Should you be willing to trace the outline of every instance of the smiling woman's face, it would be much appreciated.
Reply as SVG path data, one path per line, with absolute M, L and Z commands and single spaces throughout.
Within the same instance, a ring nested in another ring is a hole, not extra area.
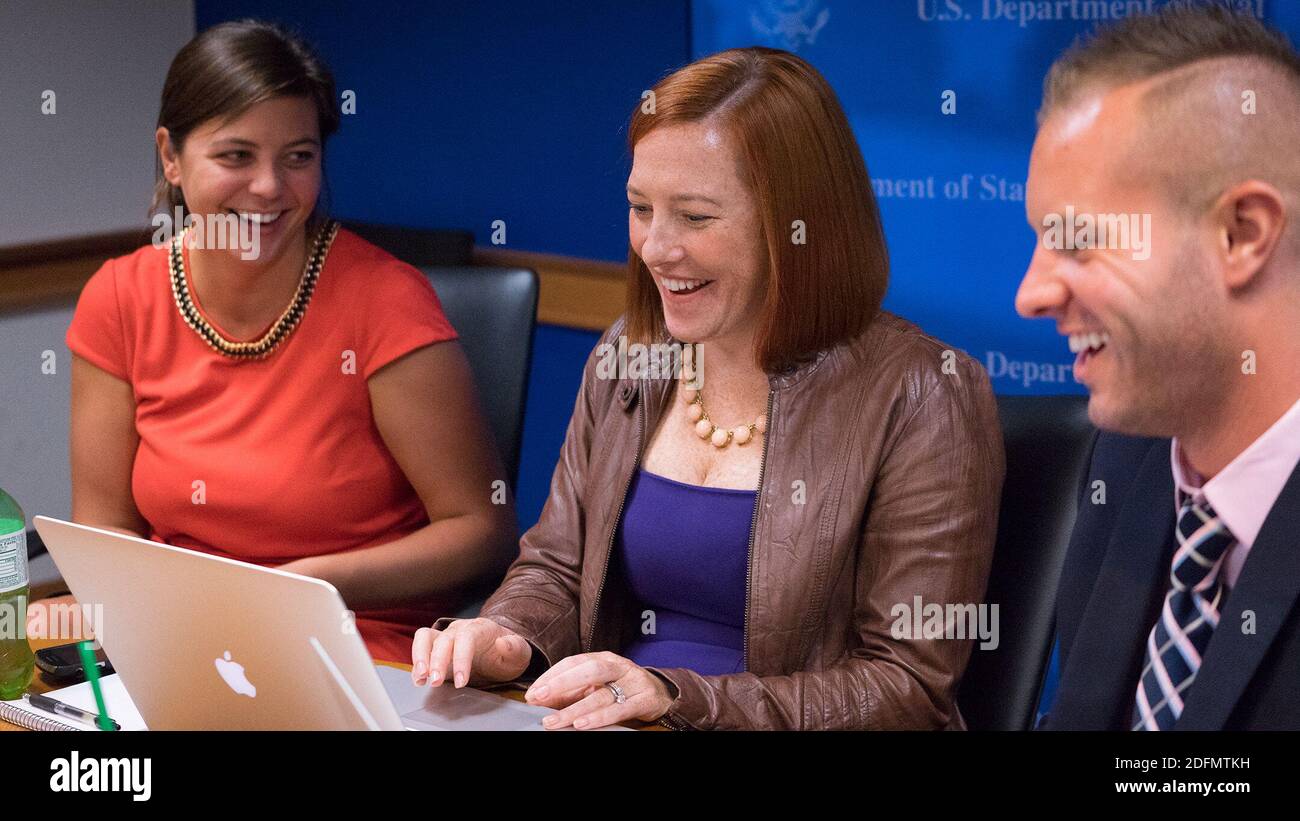
M 732 346 L 751 345 L 763 299 L 765 255 L 762 245 L 757 203 L 740 177 L 740 161 L 725 132 L 715 126 L 699 123 L 665 125 L 650 132 L 635 145 L 633 166 L 628 180 L 629 242 L 651 273 L 661 298 L 667 331 L 683 342 L 725 342 Z
M 159 144 L 165 178 L 184 192 L 187 208 L 197 219 L 210 214 L 241 214 L 260 223 L 260 254 L 249 264 L 266 265 L 277 259 L 295 241 L 301 242 L 305 225 L 317 201 L 322 177 L 320 135 L 315 103 L 305 97 L 271 99 L 255 104 L 228 123 L 218 119 L 203 123 L 189 134 L 179 155 L 164 138 L 166 131 L 159 128 Z M 241 251 L 236 247 L 226 252 L 239 259 Z

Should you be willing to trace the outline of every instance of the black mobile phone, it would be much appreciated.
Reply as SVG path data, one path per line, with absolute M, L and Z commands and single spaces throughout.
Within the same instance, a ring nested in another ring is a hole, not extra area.
M 84 670 L 76 642 L 40 650 L 35 653 L 35 665 L 48 676 L 61 681 L 73 682 L 85 680 Z M 111 674 L 114 670 L 102 648 L 97 641 L 94 645 L 94 656 L 100 676 Z

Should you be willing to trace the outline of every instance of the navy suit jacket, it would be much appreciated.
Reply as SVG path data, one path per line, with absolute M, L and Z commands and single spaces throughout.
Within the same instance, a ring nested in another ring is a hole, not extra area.
M 1168 585 L 1175 540 L 1174 484 L 1170 464 L 1170 440 L 1128 437 L 1102 432 L 1095 438 L 1088 472 L 1079 490 L 1077 516 L 1058 591 L 1056 612 L 1060 673 L 1057 695 L 1043 726 L 1049 729 L 1129 730 L 1148 635 L 1159 614 Z M 1185 708 L 1174 728 L 1181 730 L 1262 729 L 1300 729 L 1300 467 L 1296 467 L 1270 511 L 1237 580 L 1220 609 L 1220 621 L 1211 638 L 1195 681 L 1184 694 Z M 1099 500 L 1097 481 L 1104 482 L 1104 505 Z

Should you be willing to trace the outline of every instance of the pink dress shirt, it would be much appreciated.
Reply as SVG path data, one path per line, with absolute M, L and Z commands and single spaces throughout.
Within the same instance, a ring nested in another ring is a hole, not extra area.
M 1236 539 L 1226 555 L 1222 569 L 1225 585 L 1234 586 L 1249 552 L 1277 498 L 1300 460 L 1300 401 L 1298 401 L 1264 433 L 1239 454 L 1217 475 L 1206 481 L 1188 465 L 1180 449 L 1178 439 L 1174 437 L 1171 447 L 1172 472 L 1175 483 L 1175 506 L 1177 511 L 1180 492 L 1207 501 Z

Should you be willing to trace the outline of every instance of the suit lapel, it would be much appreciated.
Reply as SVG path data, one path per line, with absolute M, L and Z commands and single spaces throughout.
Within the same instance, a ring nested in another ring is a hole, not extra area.
M 1190 689 L 1185 709 L 1175 729 L 1216 730 L 1223 728 L 1300 594 L 1300 548 L 1297 537 L 1300 532 L 1300 467 L 1296 467 L 1270 512 L 1222 609 L 1219 624 L 1212 635 L 1202 665 Z M 1255 623 L 1255 633 L 1243 633 L 1244 615 L 1253 611 Z
M 1174 519 L 1172 478 L 1166 440 L 1152 446 L 1141 463 L 1131 491 L 1111 533 L 1108 547 L 1069 655 L 1068 665 L 1062 673 L 1056 712 L 1062 726 L 1074 728 L 1127 729 L 1136 692 L 1137 678 L 1147 636 L 1154 622 L 1153 607 L 1165 591 Z

